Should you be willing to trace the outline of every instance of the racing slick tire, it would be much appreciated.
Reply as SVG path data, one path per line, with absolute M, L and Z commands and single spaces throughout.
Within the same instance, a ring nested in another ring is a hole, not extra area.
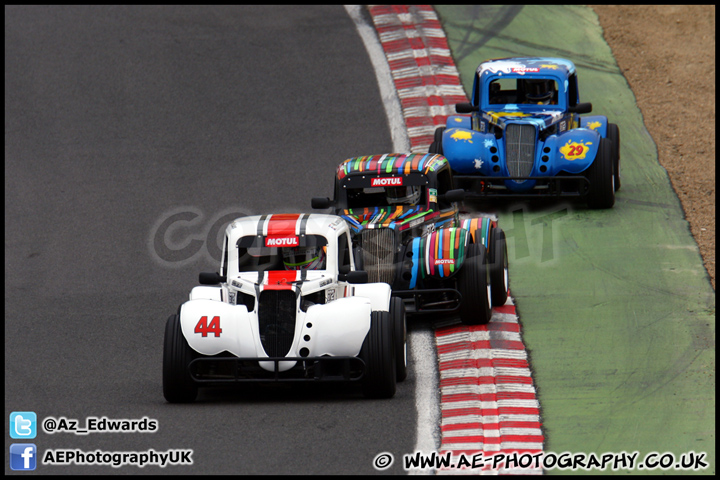
M 192 402 L 197 398 L 198 388 L 189 373 L 188 366 L 194 356 L 194 352 L 188 344 L 182 333 L 179 315 L 171 315 L 167 321 L 165 330 L 163 360 L 163 393 L 166 400 L 171 403 L 187 403 Z
M 613 207 L 615 200 L 614 178 L 612 154 L 612 141 L 606 138 L 601 138 L 599 148 L 595 159 L 584 173 L 590 184 L 585 200 L 591 209 L 605 209 Z
M 375 311 L 371 312 L 371 325 L 360 352 L 360 357 L 365 364 L 365 371 L 361 381 L 363 394 L 369 398 L 392 398 L 396 391 L 397 378 L 393 323 L 390 312 Z
M 430 145 L 428 152 L 443 155 L 442 140 L 443 133 L 446 127 L 439 127 L 435 130 L 434 137 L 434 141 Z
M 607 137 L 611 142 L 612 148 L 612 152 L 611 156 L 613 161 L 614 175 L 614 187 L 615 191 L 619 190 L 621 185 L 620 174 L 620 137 L 619 128 L 616 124 L 608 123 L 607 128 Z
M 486 324 L 490 321 L 492 314 L 492 304 L 490 272 L 487 259 L 485 246 L 478 243 L 472 243 L 468 245 L 465 261 L 458 275 L 458 288 L 462 296 L 462 301 L 460 307 L 460 318 L 462 323 L 466 325 L 479 325 Z
M 491 247 L 489 254 L 490 258 L 489 266 L 490 270 L 492 305 L 494 307 L 505 305 L 508 297 L 509 283 L 507 246 L 504 232 L 501 228 L 497 227 L 491 230 L 489 242 Z
M 398 297 L 392 297 L 390 305 L 390 316 L 393 323 L 394 345 L 396 361 L 396 373 L 397 381 L 401 382 L 407 378 L 407 331 L 405 306 L 403 300 Z

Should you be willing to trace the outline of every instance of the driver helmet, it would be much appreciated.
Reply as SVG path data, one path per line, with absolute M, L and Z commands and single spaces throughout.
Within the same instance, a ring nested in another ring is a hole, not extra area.
M 408 205 L 416 205 L 420 199 L 420 186 L 403 186 L 401 187 L 390 187 L 386 188 L 386 192 L 388 203 L 391 205 L 403 204 Z
M 283 262 L 286 270 L 314 270 L 323 268 L 326 255 L 324 247 L 310 246 L 312 247 L 287 247 L 283 249 Z
M 525 95 L 528 102 L 538 104 L 549 104 L 553 97 L 555 89 L 554 88 L 554 83 L 552 80 L 544 79 L 529 79 L 525 81 Z

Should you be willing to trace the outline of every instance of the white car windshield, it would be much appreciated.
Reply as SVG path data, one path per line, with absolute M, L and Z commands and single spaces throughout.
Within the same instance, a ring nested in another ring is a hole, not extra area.
M 238 255 L 238 271 L 243 272 L 277 270 L 321 270 L 326 269 L 327 239 L 320 235 L 306 235 L 301 238 L 293 236 L 285 237 L 266 237 L 248 236 L 242 237 L 237 241 Z

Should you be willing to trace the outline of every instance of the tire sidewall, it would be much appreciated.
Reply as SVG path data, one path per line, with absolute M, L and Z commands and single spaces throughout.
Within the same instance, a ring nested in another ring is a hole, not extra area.
M 610 140 L 612 149 L 611 151 L 611 155 L 615 180 L 615 191 L 619 190 L 621 185 L 620 176 L 620 136 L 619 127 L 615 124 L 609 123 L 607 127 L 607 138 Z
M 507 300 L 509 287 L 507 248 L 506 238 L 503 229 L 496 227 L 491 230 L 490 241 L 491 252 L 490 271 L 492 299 L 492 306 L 501 306 L 505 304 Z
M 398 383 L 406 379 L 407 375 L 407 329 L 405 307 L 403 300 L 398 297 L 392 297 L 390 304 L 390 318 L 392 319 L 393 327 L 394 344 L 396 359 L 396 374 Z
M 599 148 L 596 157 L 593 162 L 587 170 L 586 177 L 590 183 L 590 187 L 586 197 L 587 202 L 589 207 L 593 209 L 600 209 L 611 208 L 614 204 L 615 200 L 614 177 L 612 158 L 612 148 L 611 141 L 606 138 L 601 138 Z
M 184 403 L 194 401 L 197 395 L 198 389 L 197 385 L 190 376 L 188 365 L 195 355 L 183 335 L 178 314 L 173 314 L 167 319 L 165 332 L 163 358 L 163 393 L 167 401 L 174 403 Z
M 488 298 L 487 289 L 490 280 L 485 248 L 482 244 L 472 243 L 468 245 L 467 254 L 458 276 L 458 288 L 462 297 L 462 302 L 460 308 L 460 315 L 462 323 L 469 325 L 487 324 L 490 320 L 492 314 L 491 299 Z
M 397 378 L 395 355 L 393 323 L 389 312 L 373 311 L 371 315 L 371 325 L 360 352 L 360 357 L 365 364 L 365 371 L 361 382 L 364 395 L 370 398 L 390 398 L 395 395 Z

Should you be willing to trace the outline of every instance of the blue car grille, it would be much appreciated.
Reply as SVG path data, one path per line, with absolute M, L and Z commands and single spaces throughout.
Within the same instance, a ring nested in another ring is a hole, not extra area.
M 296 303 L 295 292 L 291 290 L 266 290 L 260 293 L 258 308 L 258 321 L 262 346 L 269 357 L 285 357 L 289 352 L 294 338 L 296 314 Z
M 535 155 L 536 138 L 536 129 L 534 125 L 508 124 L 506 132 L 506 163 L 511 177 L 529 177 L 533 167 Z M 524 180 L 517 180 L 518 184 L 524 182 Z

